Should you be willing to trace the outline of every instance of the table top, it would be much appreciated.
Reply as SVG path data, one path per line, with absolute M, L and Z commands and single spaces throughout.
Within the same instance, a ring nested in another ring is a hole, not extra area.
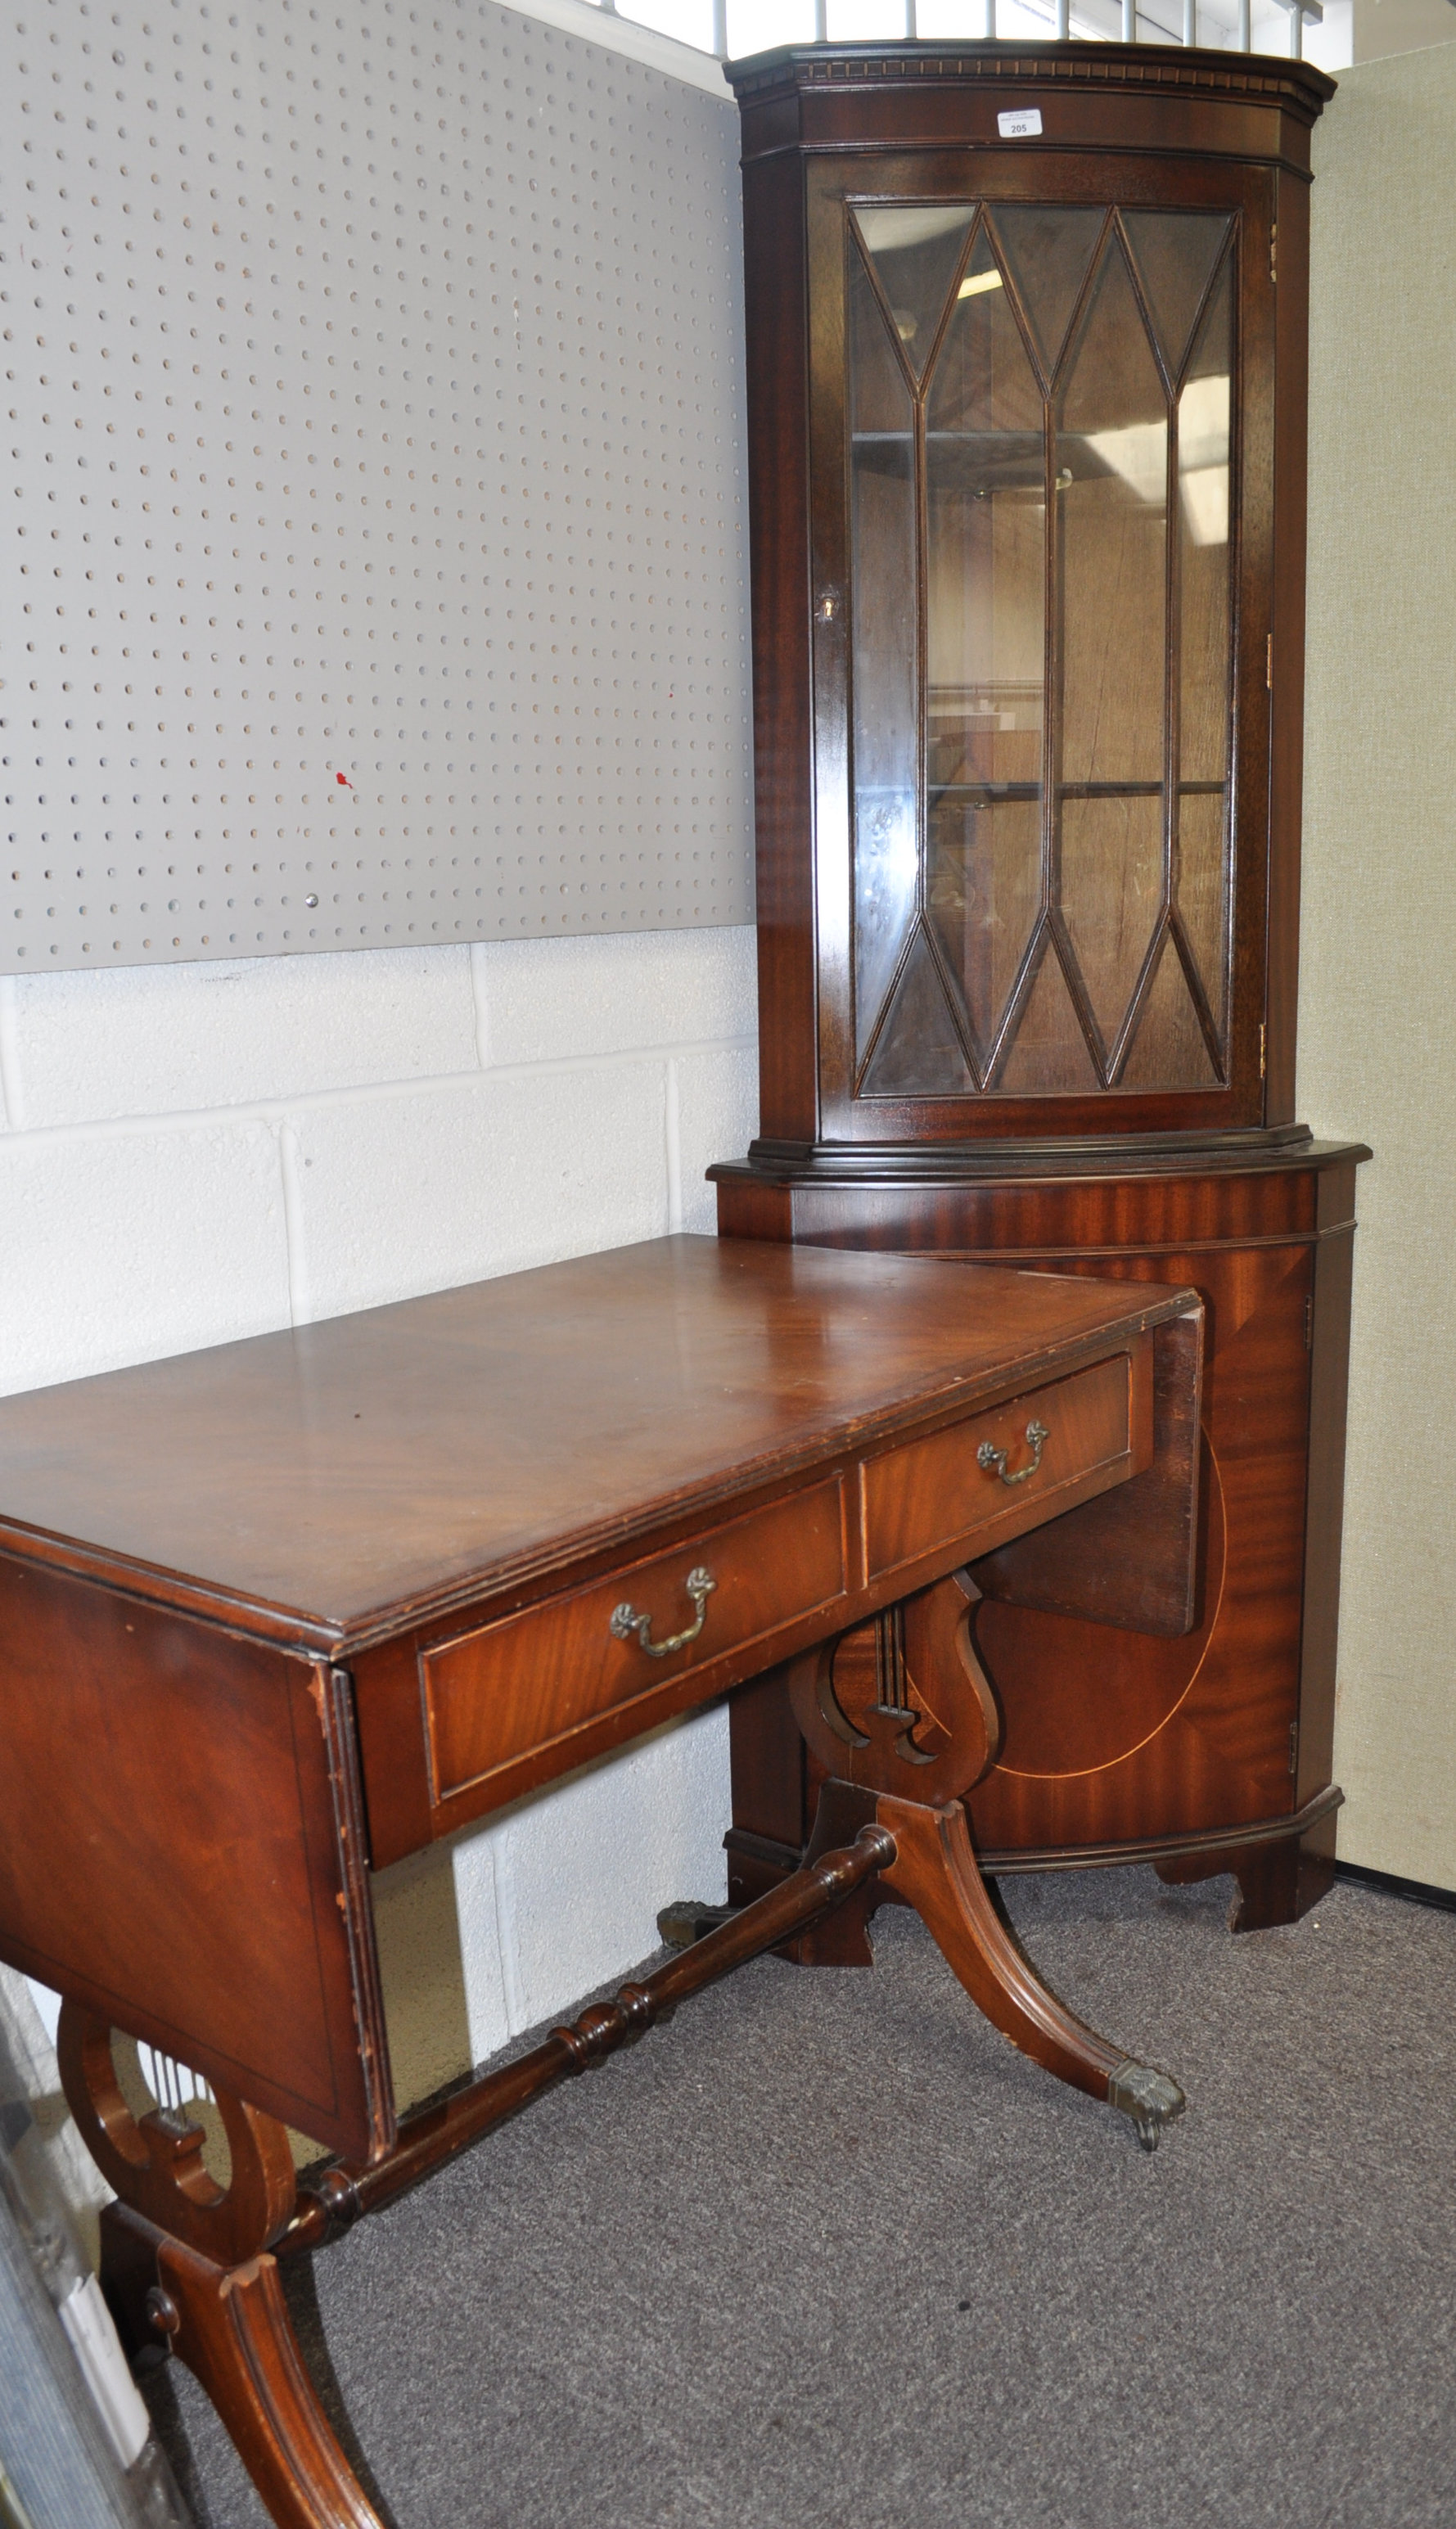
M 1181 1313 L 1188 1293 L 921 1259 L 679 1235 L 0 1400 L 0 1550 L 115 1580 L 153 1576 L 147 1594 L 181 1597 L 168 1577 L 204 1588 L 214 1612 L 245 1631 L 338 1641 L 419 1618 L 464 1594 L 645 1531 L 670 1508 L 696 1509 L 927 1418 L 1011 1395 L 1047 1367 Z
M 485 1810 L 504 1787 L 548 1780 L 887 1601 L 920 1563 L 860 1576 L 814 1544 L 847 1471 L 1099 1363 L 1188 1309 L 1192 1295 L 1163 1288 L 758 1242 L 677 1237 L 0 1401 L 0 1956 L 335 2150 L 377 2156 L 396 2130 L 366 1871 Z M 647 1555 L 685 1558 L 741 1515 L 754 1534 L 741 1600 L 758 1611 L 714 1659 L 637 1677 L 606 1616 L 620 1574 Z M 433 1751 L 447 1720 L 470 1778 L 442 1800 Z M 439 1634 L 440 1698 L 422 1687 L 422 1659 Z M 1016 1495 L 1034 1527 L 1047 1507 Z

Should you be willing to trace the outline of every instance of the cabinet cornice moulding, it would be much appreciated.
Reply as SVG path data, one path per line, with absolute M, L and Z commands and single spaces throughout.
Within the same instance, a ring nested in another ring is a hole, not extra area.
M 1277 105 L 1311 127 L 1335 91 L 1335 81 L 1312 64 L 1282 58 L 1167 46 L 1082 42 L 1017 47 L 985 39 L 906 45 L 892 49 L 869 42 L 784 47 L 725 65 L 725 75 L 741 102 L 782 92 L 829 87 L 914 85 L 926 81 L 1011 86 L 1056 86 L 1123 92 L 1156 92 Z

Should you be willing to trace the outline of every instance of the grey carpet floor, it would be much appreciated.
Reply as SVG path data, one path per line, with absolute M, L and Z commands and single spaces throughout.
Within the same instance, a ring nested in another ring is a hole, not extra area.
M 1456 1918 L 1345 1882 L 1300 1926 L 1232 1940 L 1223 1925 L 1230 1882 L 1168 1891 L 1146 1869 L 1003 1883 L 1022 1941 L 1061 1995 L 1109 2036 L 1180 2076 L 1192 2105 L 1156 2156 L 1143 2156 L 1122 2119 L 1036 2072 L 980 2019 L 913 1916 L 881 1912 L 874 1972 L 802 1970 L 765 1960 L 701 1997 L 632 2052 L 550 2096 L 421 2190 L 291 2276 L 294 2314 L 333 2411 L 396 2529 L 1449 2529 L 1456 2520 Z M 264 2514 L 200 2392 L 171 2363 L 148 2392 L 203 2529 L 262 2529 Z

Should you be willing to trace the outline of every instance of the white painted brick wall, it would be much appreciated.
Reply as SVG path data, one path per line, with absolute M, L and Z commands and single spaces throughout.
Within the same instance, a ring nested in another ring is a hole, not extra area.
M 0 1394 L 44 1384 L 682 1228 L 713 1229 L 709 1159 L 742 1153 L 755 1128 L 754 933 L 732 928 L 0 979 Z M 381 1940 L 396 1974 L 451 1982 L 418 1949 L 419 1927 L 458 1924 L 464 1985 L 457 2057 L 476 2060 L 652 1949 L 657 1907 L 677 1894 L 722 1898 L 728 1801 L 726 1716 L 720 1709 L 667 1731 L 376 1885 L 382 1916 L 399 1901 L 401 1933 Z M 396 2075 L 405 2099 L 458 2068 L 439 2031 L 432 2044 L 405 2038 Z M 453 1872 L 454 1907 L 421 1901 L 420 1871 Z

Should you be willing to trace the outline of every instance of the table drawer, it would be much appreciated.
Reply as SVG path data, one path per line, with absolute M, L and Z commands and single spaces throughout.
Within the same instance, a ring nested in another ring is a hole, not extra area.
M 555 1749 L 558 1773 L 574 1761 L 565 1742 L 640 1703 L 642 1727 L 692 1698 L 673 1694 L 674 1682 L 728 1659 L 733 1679 L 752 1672 L 751 1647 L 792 1621 L 844 1597 L 846 1586 L 842 1482 L 836 1478 L 614 1574 L 611 1579 L 424 1649 L 419 1659 L 434 1802 L 448 1802 L 532 1750 Z M 622 1605 L 650 1619 L 649 1650 L 634 1630 L 613 1634 L 613 1614 Z M 687 1585 L 700 1569 L 713 1581 L 712 1590 L 694 1601 Z M 692 1629 L 692 1639 L 657 1656 L 655 1647 Z
M 1144 1342 L 1074 1374 L 1028 1391 L 1012 1401 L 865 1462 L 861 1476 L 867 1576 L 873 1581 L 963 1538 L 968 1555 L 982 1553 L 1049 1516 L 1050 1501 L 1068 1509 L 1152 1461 L 1152 1355 Z M 982 1450 L 1003 1455 L 983 1464 Z

